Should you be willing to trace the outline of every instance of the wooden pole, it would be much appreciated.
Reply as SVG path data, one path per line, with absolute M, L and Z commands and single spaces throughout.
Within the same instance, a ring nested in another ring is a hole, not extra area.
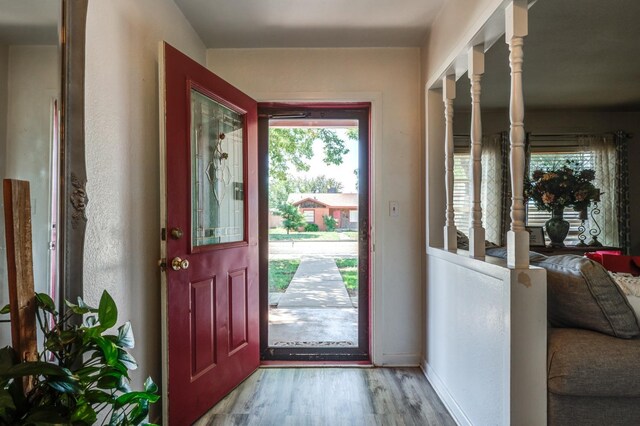
M 36 335 L 36 309 L 34 285 L 32 249 L 32 236 L 30 194 L 29 182 L 9 179 L 5 179 L 3 183 L 8 275 L 12 344 L 21 361 L 34 361 L 38 359 Z M 29 391 L 32 385 L 31 380 L 25 379 L 23 383 L 25 393 Z
M 471 47 L 468 53 L 468 76 L 470 81 L 472 105 L 471 114 L 471 159 L 470 163 L 471 187 L 472 196 L 471 203 L 471 221 L 469 231 L 469 256 L 476 258 L 485 258 L 485 230 L 482 225 L 481 192 L 482 168 L 481 164 L 482 142 L 482 131 L 480 102 L 481 86 L 481 77 L 484 72 L 484 56 L 483 45 Z
M 528 34 L 528 5 L 527 0 L 514 0 L 505 8 L 506 40 L 510 50 L 509 60 L 511 72 L 510 119 L 510 136 L 511 156 L 510 160 L 512 193 L 511 216 L 511 226 L 507 236 L 507 265 L 512 268 L 529 268 L 529 235 L 525 228 L 524 186 L 525 158 L 524 144 L 525 140 L 524 121 L 524 104 L 522 80 L 523 62 L 524 55 L 523 50 L 524 37 Z
M 446 202 L 446 214 L 444 232 L 444 240 L 445 250 L 452 251 L 457 251 L 457 231 L 454 218 L 453 193 L 454 179 L 453 173 L 454 169 L 453 113 L 453 101 L 456 96 L 455 90 L 456 86 L 455 78 L 452 74 L 443 78 L 443 100 L 445 108 L 445 125 L 446 129 L 445 138 L 445 180 Z

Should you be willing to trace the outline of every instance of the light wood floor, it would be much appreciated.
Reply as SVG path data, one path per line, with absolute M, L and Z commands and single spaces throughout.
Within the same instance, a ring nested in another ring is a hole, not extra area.
M 408 426 L 445 425 L 456 425 L 419 368 L 261 368 L 199 420 L 195 425 L 228 425 L 321 426 L 328 425 L 332 426 L 379 425 L 383 426 L 404 425 Z

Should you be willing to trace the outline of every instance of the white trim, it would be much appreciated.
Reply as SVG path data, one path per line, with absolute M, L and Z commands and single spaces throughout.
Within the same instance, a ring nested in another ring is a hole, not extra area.
M 377 365 L 388 367 L 413 367 L 420 366 L 422 354 L 420 353 L 405 353 L 403 354 L 383 354 L 382 358 L 382 362 Z
M 449 413 L 457 424 L 463 426 L 473 426 L 472 422 L 470 421 L 449 391 L 444 383 L 430 366 L 426 360 L 423 360 L 420 367 L 430 384 L 445 406 Z
M 375 366 L 384 362 L 383 345 L 384 305 L 384 286 L 378 284 L 378 277 L 383 277 L 383 251 L 379 245 L 376 253 L 376 241 L 384 241 L 384 228 L 377 226 L 377 216 L 376 212 L 380 212 L 380 217 L 384 217 L 385 208 L 382 193 L 377 190 L 382 187 L 382 156 L 376 153 L 382 153 L 383 128 L 382 123 L 383 97 L 382 92 L 260 92 L 252 95 L 259 102 L 302 102 L 309 103 L 316 102 L 320 103 L 337 102 L 371 102 L 370 133 L 370 190 L 370 256 L 371 260 L 370 277 L 371 282 L 370 297 L 370 335 L 371 361 Z
M 165 58 L 164 51 L 165 41 L 160 41 L 158 45 L 158 70 L 159 76 L 158 80 L 159 88 L 159 160 L 160 196 L 160 228 L 166 228 L 166 159 L 166 103 L 165 80 Z M 168 391 L 169 363 L 168 336 L 167 332 L 168 328 L 167 282 L 165 272 L 161 272 L 161 374 L 162 378 L 161 385 L 161 393 L 163 402 L 162 407 L 162 413 L 163 425 L 168 425 Z M 160 259 L 166 259 L 166 241 L 160 240 Z M 157 234 L 161 236 L 161 231 Z

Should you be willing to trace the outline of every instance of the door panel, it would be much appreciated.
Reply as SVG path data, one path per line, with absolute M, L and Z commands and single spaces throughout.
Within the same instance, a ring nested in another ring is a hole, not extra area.
M 166 43 L 161 47 L 161 82 L 164 96 L 162 101 L 165 141 L 162 146 L 164 179 L 161 184 L 165 191 L 161 208 L 164 239 L 162 249 L 167 267 L 163 275 L 163 292 L 165 329 L 163 343 L 168 363 L 167 373 L 163 375 L 165 398 L 168 403 L 165 420 L 172 425 L 190 424 L 203 414 L 259 366 L 259 333 L 257 223 L 257 111 L 256 102 Z

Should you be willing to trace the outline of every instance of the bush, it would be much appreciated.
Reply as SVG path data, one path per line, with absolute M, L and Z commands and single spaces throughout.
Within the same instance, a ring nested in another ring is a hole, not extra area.
M 305 224 L 303 215 L 300 212 L 297 207 L 289 203 L 285 203 L 279 207 L 279 212 L 283 219 L 283 226 L 287 231 L 288 235 L 291 230 L 296 230 Z
M 324 223 L 326 227 L 326 230 L 330 232 L 335 231 L 337 225 L 337 221 L 333 216 L 325 215 L 324 214 L 323 219 Z
M 318 232 L 319 230 L 319 228 L 317 224 L 313 223 L 307 223 L 304 227 L 304 231 L 309 232 Z

